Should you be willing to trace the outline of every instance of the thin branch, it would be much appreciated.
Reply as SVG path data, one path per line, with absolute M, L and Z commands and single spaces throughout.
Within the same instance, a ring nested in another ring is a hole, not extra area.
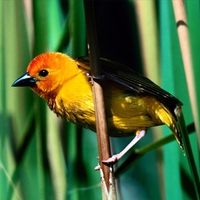
M 100 77 L 101 75 L 101 71 L 99 57 L 98 45 L 97 38 L 95 20 L 94 10 L 93 5 L 93 1 L 91 1 L 85 0 L 84 3 L 86 20 L 87 32 L 89 47 L 89 53 L 92 79 L 92 83 L 94 102 L 95 110 L 96 128 L 98 143 L 99 156 L 100 166 L 103 173 L 103 178 L 105 181 L 108 193 L 110 192 L 109 191 L 110 184 L 109 180 L 114 179 L 113 178 L 113 177 L 110 179 L 110 174 L 112 177 L 112 173 L 109 173 L 113 170 L 110 171 L 110 167 L 102 164 L 102 160 L 105 160 L 111 157 L 109 139 L 107 131 L 107 123 L 106 118 L 104 101 L 103 92 L 101 81 L 101 80 L 97 81 L 92 78 L 96 77 Z M 105 193 L 107 193 L 103 191 L 103 195 L 107 200 Z M 102 191 L 104 188 L 102 185 Z

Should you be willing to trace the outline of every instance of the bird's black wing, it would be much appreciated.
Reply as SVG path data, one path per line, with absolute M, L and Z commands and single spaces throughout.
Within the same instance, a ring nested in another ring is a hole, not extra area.
M 107 78 L 117 82 L 125 86 L 130 89 L 136 93 L 140 94 L 143 93 L 148 93 L 152 95 L 166 105 L 167 104 L 170 108 L 174 110 L 176 106 L 180 106 L 183 104 L 179 100 L 147 78 L 143 76 L 131 69 L 122 64 L 107 59 L 101 58 L 100 59 L 102 74 L 106 76 Z M 90 70 L 89 63 L 89 58 L 87 57 L 80 57 L 76 59 L 77 64 L 81 67 L 86 68 L 84 69 Z

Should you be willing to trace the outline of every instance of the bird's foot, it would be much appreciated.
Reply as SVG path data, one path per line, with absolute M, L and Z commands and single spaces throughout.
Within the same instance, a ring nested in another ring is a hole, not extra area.
M 119 161 L 123 156 L 128 151 L 142 138 L 144 137 L 146 133 L 146 129 L 140 129 L 142 130 L 137 130 L 136 135 L 132 141 L 119 153 L 114 155 L 106 160 L 103 160 L 102 163 L 106 165 L 113 165 Z M 95 170 L 99 170 L 99 166 L 97 166 L 96 168 L 95 166 Z
M 103 160 L 102 163 L 106 165 L 113 165 L 117 163 L 121 158 L 121 155 L 119 154 L 115 154 L 117 155 L 114 155 L 108 159 L 107 160 Z
M 98 81 L 105 79 L 105 75 L 101 74 L 103 75 L 96 76 L 92 76 L 89 72 L 86 72 L 85 75 L 86 76 L 88 77 L 88 81 L 91 82 L 93 81 L 91 80 Z

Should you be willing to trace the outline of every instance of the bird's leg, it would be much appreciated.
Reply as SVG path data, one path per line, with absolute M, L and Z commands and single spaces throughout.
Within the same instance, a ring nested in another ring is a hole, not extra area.
M 110 164 L 114 164 L 120 160 L 126 152 L 130 150 L 140 139 L 144 137 L 146 133 L 146 129 L 141 129 L 143 130 L 137 130 L 136 135 L 132 141 L 119 153 L 115 155 L 114 155 L 108 159 L 106 160 L 101 161 L 105 164 L 110 165 Z

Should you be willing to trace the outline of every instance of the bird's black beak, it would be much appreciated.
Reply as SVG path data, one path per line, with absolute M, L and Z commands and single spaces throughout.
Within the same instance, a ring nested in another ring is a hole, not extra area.
M 26 73 L 17 79 L 12 85 L 12 86 L 19 87 L 27 86 L 32 87 L 36 86 L 36 83 L 37 79 L 33 77 L 30 76 L 28 72 L 26 72 Z

